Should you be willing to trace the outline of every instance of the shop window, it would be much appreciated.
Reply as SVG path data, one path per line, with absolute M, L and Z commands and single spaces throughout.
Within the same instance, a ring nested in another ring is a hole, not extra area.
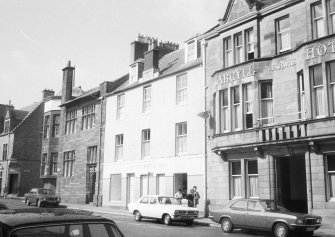
M 246 179 L 248 196 L 250 198 L 255 198 L 259 196 L 258 193 L 258 165 L 257 160 L 247 160 L 247 181 Z
M 239 86 L 231 88 L 232 104 L 232 122 L 233 130 L 240 130 L 242 126 L 241 127 L 242 123 L 241 114 L 242 116 L 241 110 L 240 95 L 239 90 Z
M 229 131 L 229 120 L 228 103 L 228 89 L 225 89 L 220 91 L 220 131 L 221 133 Z
M 326 174 L 327 192 L 328 200 L 332 200 L 335 201 L 335 155 L 330 155 L 326 156 Z
M 261 125 L 269 124 L 274 122 L 273 111 L 273 99 L 272 86 L 272 82 L 268 82 L 261 82 L 260 86 L 261 88 L 261 117 L 260 121 Z
M 116 135 L 115 140 L 115 159 L 116 161 L 122 159 L 123 157 L 123 145 L 124 139 L 123 134 L 118 134 L 120 135 Z
M 243 62 L 243 46 L 242 37 L 242 33 L 237 33 L 239 34 L 234 35 L 234 45 L 235 49 L 234 50 L 234 54 L 235 64 L 239 64 L 239 63 Z
M 186 102 L 187 100 L 187 73 L 179 75 L 176 78 L 176 104 L 178 105 Z
M 241 162 L 239 161 L 234 161 L 230 163 L 231 165 L 231 190 L 232 198 L 241 198 L 242 196 L 242 179 L 241 166 Z
M 330 34 L 334 34 L 335 32 L 335 1 L 333 0 L 327 0 L 327 12 L 329 24 L 329 32 Z
M 141 145 L 142 149 L 141 150 L 141 154 L 142 158 L 149 157 L 150 155 L 150 129 L 144 129 L 146 130 L 142 130 L 142 139 L 141 143 L 142 143 Z
M 252 28 L 245 31 L 245 40 L 246 54 L 246 58 L 247 60 L 251 60 L 254 59 L 254 37 L 253 30 Z
M 323 11 L 323 7 L 320 0 L 320 2 L 315 4 L 311 5 L 312 23 L 313 33 L 313 37 L 314 39 L 319 38 L 325 36 L 324 19 Z
M 185 122 L 181 122 L 183 123 L 177 123 L 176 126 L 176 155 L 181 155 L 186 153 L 187 151 L 187 123 Z
M 277 28 L 277 48 L 279 52 L 282 52 L 291 49 L 290 30 L 290 23 L 289 18 L 290 17 L 286 16 L 282 18 L 277 20 L 276 22 Z
M 244 96 L 243 94 L 244 104 L 244 116 L 245 128 L 252 128 L 253 126 L 253 113 L 252 94 L 252 86 L 250 82 L 249 84 L 247 84 L 243 85 L 243 90 Z
M 335 62 L 331 62 L 327 64 L 327 73 L 329 86 L 330 104 L 331 110 L 333 115 L 335 115 Z
M 43 131 L 44 138 L 49 138 L 50 126 L 50 116 L 48 115 L 44 117 L 44 133 Z
M 109 200 L 112 201 L 121 201 L 121 174 L 111 174 L 110 177 L 110 196 Z
M 151 86 L 147 86 L 143 88 L 143 104 L 142 109 L 143 113 L 149 112 L 151 109 Z
M 118 119 L 122 119 L 124 117 L 125 109 L 125 95 L 124 93 L 117 96 L 117 109 L 116 118 Z
M 314 116 L 317 118 L 326 116 L 325 115 L 325 103 L 323 82 L 322 73 L 322 68 L 321 64 L 311 67 L 310 68 L 310 75 L 312 87 L 312 96 L 313 108 Z
M 224 68 L 229 67 L 233 65 L 233 57 L 231 37 L 230 37 L 223 39 L 224 45 Z

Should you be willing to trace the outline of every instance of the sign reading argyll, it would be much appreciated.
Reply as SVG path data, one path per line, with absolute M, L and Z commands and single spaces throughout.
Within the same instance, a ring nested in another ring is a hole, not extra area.
M 306 49 L 306 58 L 307 60 L 315 58 L 317 56 L 323 56 L 327 53 L 335 53 L 335 41 L 331 42 L 329 42 L 324 44 L 314 45 L 313 46 Z
M 217 74 L 215 78 L 215 85 L 230 83 L 234 82 L 238 80 L 252 76 L 254 76 L 255 72 L 253 65 L 249 65 L 241 68 L 231 70 L 227 72 L 227 71 L 222 72 Z

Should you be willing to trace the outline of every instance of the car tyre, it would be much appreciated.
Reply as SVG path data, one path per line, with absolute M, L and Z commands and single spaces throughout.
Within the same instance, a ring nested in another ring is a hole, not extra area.
M 171 216 L 168 214 L 166 214 L 163 219 L 164 220 L 164 224 L 167 225 L 171 225 L 172 221 Z
M 37 205 L 36 203 L 37 207 L 41 207 L 42 206 L 42 202 L 39 200 L 37 200 Z
M 289 234 L 289 230 L 288 226 L 284 223 L 277 223 L 274 228 L 273 231 L 274 236 L 277 237 L 287 237 Z
M 140 220 L 141 222 L 142 217 L 139 211 L 136 211 L 134 214 L 135 221 L 139 222 Z
M 231 233 L 233 230 L 233 225 L 230 219 L 228 218 L 223 218 L 221 222 L 221 228 L 223 232 L 227 233 Z
M 189 220 L 187 221 L 186 222 L 187 227 L 188 226 L 192 226 L 193 224 L 193 220 Z
M 25 203 L 28 207 L 30 205 L 30 201 L 27 199 L 25 199 Z

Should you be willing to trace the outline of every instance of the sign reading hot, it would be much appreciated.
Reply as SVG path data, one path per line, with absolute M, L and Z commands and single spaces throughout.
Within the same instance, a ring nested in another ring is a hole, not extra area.
M 332 42 L 322 43 L 318 45 L 313 45 L 313 46 L 306 49 L 306 58 L 307 60 L 312 59 L 318 56 L 323 56 L 328 53 L 335 53 L 335 41 Z

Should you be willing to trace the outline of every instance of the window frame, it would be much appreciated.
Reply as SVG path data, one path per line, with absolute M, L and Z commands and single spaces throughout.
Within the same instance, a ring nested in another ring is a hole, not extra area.
M 252 83 L 244 83 L 246 84 L 242 84 L 242 92 L 243 118 L 244 123 L 243 128 L 246 129 L 252 129 L 254 125 L 254 121 L 253 104 L 253 88 Z M 248 123 L 248 117 L 251 117 L 251 125 L 249 128 Z
M 274 104 L 273 85 L 273 81 L 271 80 L 265 80 L 263 81 L 259 81 L 259 95 L 260 101 L 259 99 L 260 105 L 259 118 L 261 126 L 262 125 L 270 125 L 274 123 Z M 267 117 L 263 117 L 263 105 L 265 101 L 272 101 L 272 116 L 267 115 Z M 271 96 L 273 97 L 268 97 L 262 98 L 262 86 L 270 83 L 271 83 Z
M 330 177 L 329 173 L 335 175 L 335 170 L 329 171 L 329 162 L 328 158 L 331 157 L 333 158 L 331 159 L 335 159 L 335 155 L 334 153 L 324 154 L 324 167 L 325 177 L 326 195 L 326 202 L 332 201 L 330 202 L 335 202 L 335 188 L 333 191 L 332 189 L 331 180 L 330 182 Z
M 242 32 L 237 32 L 239 33 L 234 34 L 234 62 L 235 66 L 237 64 L 243 63 L 245 61 L 244 58 L 244 45 Z
M 66 111 L 65 124 L 65 134 L 67 135 L 72 134 L 76 132 L 77 114 L 77 110 L 75 109 L 71 109 L 73 110 Z
M 116 119 L 119 120 L 124 118 L 125 114 L 125 93 L 122 93 L 117 95 L 117 106 Z
M 186 43 L 186 63 L 190 62 L 196 59 L 197 57 L 197 40 L 195 39 L 194 39 L 190 40 L 190 41 Z M 193 50 L 190 50 L 190 46 L 193 45 L 194 45 L 192 49 Z
M 331 116 L 335 116 L 335 61 L 330 61 L 326 62 L 327 80 L 328 89 L 330 114 Z M 331 65 L 334 65 L 334 70 L 331 70 Z M 334 80 L 332 81 L 331 79 L 333 76 Z
M 58 153 L 51 153 L 50 165 L 50 169 L 51 175 L 57 175 L 58 163 Z
M 8 155 L 9 151 L 8 150 L 8 145 L 6 142 L 4 145 L 3 143 L 2 152 L 2 160 L 7 160 L 8 159 Z
M 224 62 L 224 68 L 226 68 L 230 67 L 234 65 L 234 60 L 232 40 L 231 36 L 229 36 L 223 39 Z
M 10 119 L 6 119 L 4 122 L 4 128 L 3 133 L 9 133 L 10 131 Z
M 48 155 L 47 153 L 43 153 L 41 159 L 41 176 L 47 176 L 48 174 Z
M 332 1 L 333 3 L 333 0 L 326 0 L 326 8 L 328 20 L 328 28 L 329 34 L 334 34 L 335 32 L 335 8 L 333 12 L 331 12 L 330 2 Z
M 317 65 L 310 66 L 309 69 L 310 79 L 311 87 L 312 107 L 313 117 L 317 119 L 319 118 L 323 118 L 326 116 L 327 110 L 326 105 L 327 101 L 325 96 L 326 90 L 325 92 L 326 89 L 324 85 L 323 74 L 322 68 L 322 64 L 315 64 Z M 320 67 L 321 75 L 321 81 L 322 83 L 318 85 L 315 85 L 314 80 L 315 82 L 314 69 L 318 67 Z M 321 90 L 322 88 L 322 107 L 319 108 L 319 106 L 317 100 L 316 101 L 317 95 L 316 97 L 317 90 Z M 323 114 L 319 114 L 320 112 L 323 112 Z
M 124 138 L 124 134 L 119 134 L 115 135 L 115 161 L 122 160 L 123 158 L 123 152 Z
M 242 169 L 242 167 L 243 169 L 241 160 L 233 160 L 229 162 L 230 178 L 230 195 L 231 199 L 238 199 L 243 197 L 243 184 Z M 239 178 L 240 180 L 240 189 L 241 195 L 239 196 L 235 196 L 235 193 L 236 189 L 234 183 L 234 178 Z M 234 174 L 233 171 L 233 163 L 239 163 L 240 167 L 240 173 L 238 174 Z
M 245 159 L 245 168 L 246 178 L 245 182 L 247 191 L 247 198 L 255 198 L 255 199 L 259 198 L 259 177 L 258 160 L 256 159 Z M 257 177 L 257 194 L 256 196 L 252 196 L 251 194 L 251 190 L 250 177 Z M 255 173 L 249 173 L 249 162 L 256 162 L 257 168 L 257 174 Z
M 240 91 L 240 85 L 236 85 L 238 86 L 230 87 L 231 93 L 231 115 L 232 127 L 232 131 L 238 131 L 242 130 L 242 105 Z M 234 101 L 237 99 L 238 98 L 238 101 Z M 238 94 L 238 97 L 235 95 Z
M 176 156 L 178 156 L 185 155 L 187 152 L 187 136 L 188 134 L 187 123 L 185 120 L 184 122 L 176 123 L 175 128 L 175 150 Z M 180 130 L 179 127 L 179 126 L 181 126 Z M 180 135 L 179 132 L 179 131 L 181 131 Z
M 277 19 L 276 20 L 276 29 L 277 47 L 277 52 L 280 53 L 285 52 L 291 49 L 292 48 L 291 35 L 291 31 L 290 18 L 288 14 Z M 284 20 L 288 20 L 289 25 L 287 28 L 281 29 L 280 28 L 280 22 L 286 21 Z M 283 39 L 282 41 L 283 37 L 282 36 L 286 34 L 288 34 L 289 43 L 284 48 Z
M 82 117 L 81 126 L 81 130 L 89 130 L 93 128 L 94 128 L 95 124 L 96 117 L 95 114 L 96 109 L 96 105 L 94 102 L 93 104 L 89 104 L 82 107 Z
M 315 12 L 315 10 L 316 6 L 321 5 L 321 8 L 323 8 L 322 3 L 322 1 L 318 1 L 320 2 L 316 2 L 312 4 L 311 5 L 311 13 L 312 29 L 312 33 L 313 39 L 317 39 L 326 36 L 325 27 L 325 17 L 322 12 L 322 16 L 316 17 Z M 318 21 L 321 20 L 322 22 L 321 24 L 323 28 L 323 35 L 318 35 L 318 26 L 317 21 Z
M 43 134 L 43 136 L 44 140 L 45 139 L 50 137 L 50 122 L 51 124 L 50 117 L 52 116 L 48 115 L 45 115 L 44 118 Z
M 70 150 L 72 151 L 67 151 L 63 153 L 63 177 L 72 177 L 74 176 L 74 172 L 75 156 L 75 150 Z
M 152 86 L 150 85 L 148 85 L 143 87 L 143 94 L 142 111 L 143 113 L 147 113 L 151 111 L 152 92 Z
M 248 28 L 250 29 L 246 29 L 244 33 L 245 35 L 245 54 L 245 61 L 253 60 L 255 57 L 255 52 L 254 37 L 254 33 L 253 28 Z
M 92 165 L 97 164 L 98 160 L 98 147 L 96 144 L 95 146 L 91 146 L 87 147 L 87 163 L 88 165 Z
M 52 137 L 59 137 L 60 133 L 60 114 L 54 114 L 53 117 L 52 133 Z
M 220 133 L 225 133 L 230 131 L 230 118 L 229 113 L 230 115 L 229 96 L 229 92 L 228 88 L 226 88 L 219 91 L 219 100 L 220 114 L 219 112 L 220 118 Z
M 187 73 L 183 73 L 176 76 L 176 105 L 179 105 L 187 103 L 187 96 L 188 82 Z
M 150 157 L 150 147 L 151 137 L 151 133 L 150 129 L 143 129 L 141 133 L 141 157 L 142 159 Z

